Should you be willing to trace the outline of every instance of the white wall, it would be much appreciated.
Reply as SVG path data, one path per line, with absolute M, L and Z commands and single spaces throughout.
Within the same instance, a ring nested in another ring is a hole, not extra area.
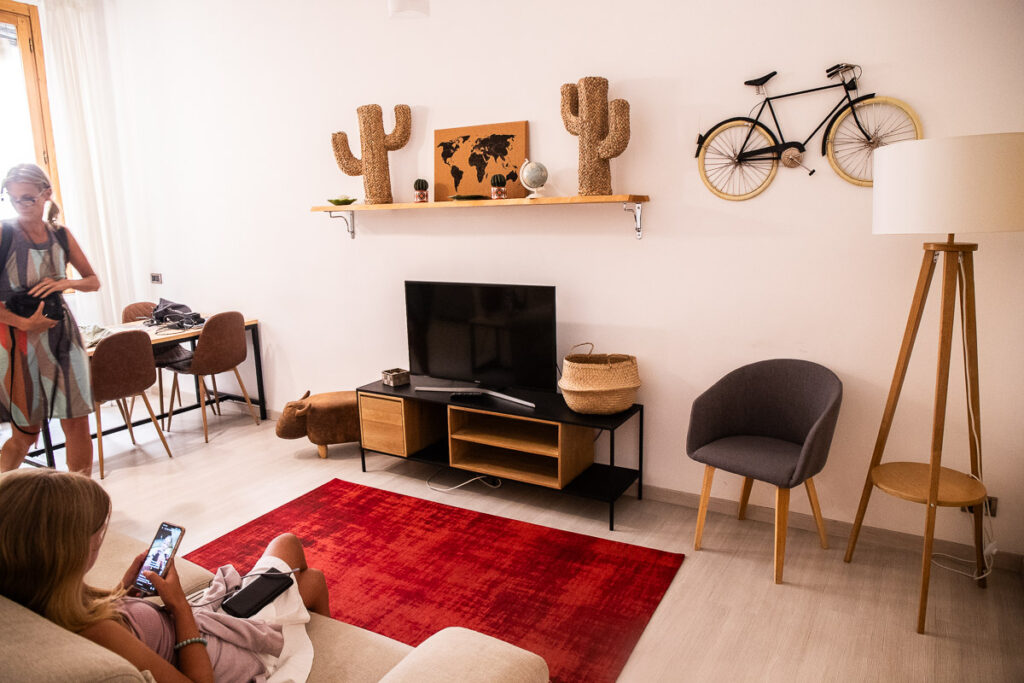
M 145 3 L 111 0 L 108 17 L 120 36 L 116 79 L 130 157 L 131 229 L 149 237 L 136 269 L 164 273 L 164 286 L 139 283 L 139 296 L 165 296 L 205 310 L 237 308 L 262 320 L 269 400 L 275 408 L 303 392 L 351 388 L 377 378 L 381 368 L 407 365 L 402 284 L 406 278 L 556 284 L 560 351 L 588 339 L 601 351 L 637 354 L 644 383 L 640 399 L 647 406 L 646 483 L 678 491 L 699 492 L 702 468 L 683 454 L 689 406 L 695 396 L 728 370 L 759 358 L 802 357 L 830 366 L 845 381 L 844 403 L 828 466 L 816 481 L 826 517 L 853 520 L 898 350 L 922 252 L 917 237 L 873 237 L 870 232 L 871 191 L 845 183 L 814 153 L 807 158 L 818 174 L 782 168 L 769 191 L 749 202 L 726 203 L 703 188 L 693 159 L 696 134 L 722 118 L 746 113 L 756 100 L 743 81 L 778 69 L 771 86 L 776 93 L 824 84 L 824 68 L 843 60 L 864 65 L 863 89 L 904 98 L 919 112 L 928 137 L 1024 130 L 1024 88 L 1022 84 L 1024 5 L 1015 0 L 968 5 L 958 2 L 760 2 L 495 2 L 435 0 L 428 20 L 388 20 L 384 2 L 207 2 Z M 360 214 L 354 242 L 340 222 L 308 208 L 340 193 L 363 196 L 362 179 L 341 174 L 330 151 L 330 133 L 343 129 L 358 140 L 357 105 L 380 103 L 390 130 L 397 102 L 413 107 L 413 137 L 390 158 L 395 201 L 410 201 L 413 178 L 431 178 L 433 129 L 526 118 L 530 126 L 530 157 L 547 165 L 555 191 L 575 195 L 577 140 L 564 130 L 559 114 L 559 86 L 592 74 L 609 78 L 612 95 L 631 102 L 632 142 L 612 164 L 614 191 L 650 194 L 643 241 L 633 238 L 632 220 L 618 205 Z M 1024 433 L 1018 411 L 1024 380 L 1022 299 L 1024 234 L 980 235 L 976 260 L 986 480 L 1001 504 L 995 526 L 1002 549 L 1024 552 Z M 925 319 L 886 459 L 927 459 L 938 324 L 934 300 Z M 945 464 L 968 468 L 961 365 L 953 365 Z M 923 529 L 923 507 L 875 494 L 866 524 L 920 534 Z M 786 131 L 811 130 L 833 99 L 832 93 L 786 101 L 781 113 Z M 939 514 L 938 537 L 970 542 L 970 518 L 958 511 Z M 737 498 L 739 478 L 721 475 L 713 495 Z M 755 487 L 753 503 L 772 505 L 769 487 Z M 793 510 L 809 511 L 804 495 L 796 495 Z M 632 439 L 617 440 L 626 455 Z

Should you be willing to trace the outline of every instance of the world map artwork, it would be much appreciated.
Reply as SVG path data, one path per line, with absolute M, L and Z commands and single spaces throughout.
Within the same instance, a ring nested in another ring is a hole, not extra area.
M 490 196 L 490 178 L 496 174 L 505 175 L 507 182 L 507 194 L 509 198 L 525 196 L 525 191 L 519 182 L 519 169 L 526 157 L 526 121 L 507 124 L 497 124 L 435 131 L 435 201 L 444 201 L 452 195 L 481 195 Z

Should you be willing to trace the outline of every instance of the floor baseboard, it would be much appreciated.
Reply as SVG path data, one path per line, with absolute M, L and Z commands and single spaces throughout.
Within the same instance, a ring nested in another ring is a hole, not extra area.
M 923 536 L 873 527 L 864 525 L 861 530 L 859 541 L 867 542 L 894 549 L 921 553 Z M 644 498 L 656 501 L 697 509 L 700 495 L 644 484 Z M 1024 555 L 1000 550 L 995 557 L 995 568 L 1012 571 L 1024 575 Z M 935 539 L 933 552 L 974 558 L 974 546 L 945 540 Z M 840 547 L 845 548 L 852 528 L 852 523 L 826 518 L 825 522 L 828 535 L 842 542 Z M 789 527 L 817 532 L 813 515 L 790 511 L 788 517 Z M 747 518 L 771 524 L 774 524 L 774 508 L 748 503 Z M 713 497 L 709 501 L 709 511 L 732 516 L 736 515 L 738 503 L 734 501 Z M 635 486 L 628 492 L 635 495 Z

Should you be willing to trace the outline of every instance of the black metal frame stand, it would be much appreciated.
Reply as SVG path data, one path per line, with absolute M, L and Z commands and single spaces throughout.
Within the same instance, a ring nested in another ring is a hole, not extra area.
M 359 393 L 375 394 L 440 404 L 483 408 L 494 413 L 523 416 L 591 428 L 609 433 L 609 464 L 594 463 L 561 490 L 566 493 L 607 502 L 609 507 L 609 529 L 614 530 L 615 503 L 633 483 L 637 482 L 637 497 L 642 500 L 644 409 L 643 404 L 635 404 L 623 412 L 613 415 L 586 415 L 570 411 L 560 395 L 552 392 L 516 391 L 517 395 L 536 403 L 536 408 L 528 408 L 486 397 L 464 398 L 451 398 L 450 394 L 414 392 L 419 379 L 415 377 L 411 386 L 393 388 L 378 382 L 358 388 Z M 634 416 L 638 416 L 638 464 L 636 469 L 615 466 L 615 431 Z M 450 467 L 447 442 L 443 441 L 406 457 L 385 453 L 381 454 L 443 467 Z M 366 450 L 360 442 L 362 472 L 366 472 Z M 473 471 L 459 468 L 463 473 Z

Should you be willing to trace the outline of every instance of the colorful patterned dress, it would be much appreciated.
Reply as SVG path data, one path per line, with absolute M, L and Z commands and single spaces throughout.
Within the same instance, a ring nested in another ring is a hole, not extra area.
M 47 418 L 72 418 L 88 415 L 93 409 L 88 357 L 75 320 L 65 302 L 63 320 L 51 329 L 37 333 L 28 333 L 0 323 L 0 422 L 14 422 L 17 426 L 39 425 Z M 0 274 L 0 301 L 5 301 L 13 292 L 26 291 L 47 277 L 57 280 L 66 278 L 67 256 L 51 228 L 47 227 L 47 240 L 41 244 L 32 243 L 19 227 L 16 220 L 3 222 L 14 227 L 14 233 L 6 263 Z

